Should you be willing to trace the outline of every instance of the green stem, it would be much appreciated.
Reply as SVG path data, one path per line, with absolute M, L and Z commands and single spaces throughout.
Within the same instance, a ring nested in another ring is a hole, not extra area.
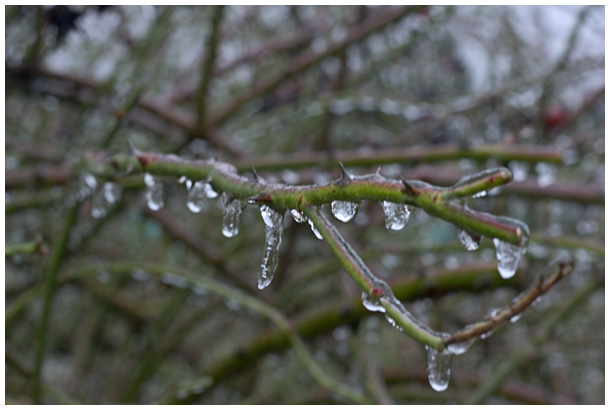
M 45 289 L 42 313 L 37 329 L 35 362 L 34 373 L 34 387 L 33 396 L 35 404 L 42 404 L 42 387 L 41 374 L 48 337 L 47 332 L 52 303 L 57 283 L 57 274 L 64 256 L 71 229 L 75 223 L 80 206 L 80 202 L 74 205 L 65 220 L 63 229 L 56 245 L 53 250 L 50 263 L 45 275 Z
M 348 274 L 370 298 L 376 299 L 383 308 L 387 317 L 391 318 L 404 332 L 415 340 L 440 350 L 444 349 L 443 339 L 420 323 L 408 312 L 395 296 L 386 282 L 375 277 L 355 251 L 342 237 L 336 228 L 318 210 L 306 205 L 301 205 L 301 209 L 325 240 Z

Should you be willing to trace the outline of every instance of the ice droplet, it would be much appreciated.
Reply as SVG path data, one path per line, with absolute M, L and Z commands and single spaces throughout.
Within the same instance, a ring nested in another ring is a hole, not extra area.
M 385 309 L 381 303 L 379 298 L 376 298 L 372 296 L 369 296 L 366 292 L 362 292 L 362 302 L 365 308 L 370 311 L 376 311 L 385 312 Z
M 460 355 L 466 352 L 474 342 L 474 339 L 470 339 L 462 342 L 452 343 L 446 346 L 446 350 L 452 354 L 456 355 Z
M 202 181 L 196 181 L 192 186 L 189 191 L 187 206 L 192 213 L 198 213 L 205 207 L 206 203 L 205 187 L 206 183 Z M 187 182 L 187 187 L 189 185 Z
M 443 391 L 447 389 L 450 377 L 450 369 L 451 353 L 446 348 L 441 352 L 434 348 L 427 345 L 425 346 L 428 357 L 428 363 L 427 367 L 429 384 L 435 391 Z
M 488 192 L 486 191 L 481 191 L 477 193 L 473 195 L 472 194 L 472 198 L 479 198 L 484 197 L 488 195 Z
M 119 184 L 111 182 L 106 182 L 103 186 L 103 194 L 105 198 L 108 203 L 113 204 L 119 201 L 121 197 L 122 193 L 122 188 Z
M 156 211 L 160 210 L 164 206 L 163 185 L 151 175 L 145 172 L 144 177 L 144 181 L 146 186 L 146 190 L 145 194 L 148 206 L 151 210 Z
M 402 332 L 404 332 L 404 330 L 401 326 L 396 323 L 396 321 L 386 314 L 385 317 L 388 322 L 389 323 L 396 329 Z
M 383 201 L 383 207 L 385 215 L 385 225 L 387 229 L 396 230 L 401 230 L 405 226 L 409 219 L 410 212 L 406 204 L 399 204 L 387 201 Z
M 514 315 L 514 316 L 510 318 L 510 323 L 514 323 L 518 321 L 522 316 L 522 313 L 518 313 L 520 314 Z
M 186 279 L 176 275 L 166 272 L 161 276 L 161 280 L 164 284 L 180 288 L 187 288 L 188 286 L 188 282 Z
M 459 229 L 458 236 L 460 241 L 467 251 L 472 251 L 478 249 L 479 246 L 482 240 L 481 236 L 474 237 L 466 231 Z
M 494 237 L 493 242 L 496 249 L 496 255 L 498 263 L 498 270 L 501 276 L 505 279 L 511 278 L 516 272 L 518 268 L 520 260 L 525 253 L 526 249 L 525 247 L 516 245 L 502 241 Z
M 279 261 L 279 247 L 281 243 L 281 236 L 283 229 L 283 214 L 276 211 L 266 205 L 262 205 L 260 209 L 261 215 L 265 223 L 265 243 L 264 256 L 258 276 L 258 288 L 263 289 L 268 286 L 271 282 Z
M 93 175 L 89 174 L 83 174 L 79 179 L 75 196 L 77 200 L 83 200 L 92 194 L 97 185 L 97 180 Z
M 177 182 L 181 184 L 184 183 L 188 191 L 189 190 L 190 190 L 192 186 L 192 181 L 185 176 L 182 176 Z
M 354 217 L 356 213 L 358 208 L 358 204 L 353 202 L 341 201 L 336 200 L 331 203 L 331 210 L 334 216 L 339 220 L 345 223 L 349 221 Z
M 233 237 L 237 235 L 239 230 L 239 218 L 243 208 L 242 202 L 236 199 L 230 200 L 227 194 L 223 193 L 223 200 L 224 206 L 222 228 L 222 232 L 225 237 L 229 238 Z
M 307 221 L 307 219 L 302 213 L 295 209 L 292 209 L 290 212 L 295 222 L 299 223 L 303 223 Z
M 206 197 L 210 199 L 212 199 L 218 197 L 218 192 L 215 191 L 209 183 L 205 183 L 204 186 L 204 192 Z

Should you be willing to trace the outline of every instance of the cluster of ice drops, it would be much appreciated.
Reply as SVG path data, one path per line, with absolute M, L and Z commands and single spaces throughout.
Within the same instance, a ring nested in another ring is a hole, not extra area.
M 271 284 L 279 259 L 279 251 L 284 223 L 284 214 L 266 205 L 261 205 L 260 210 L 265 226 L 265 243 L 263 257 L 258 274 L 258 288 L 263 289 Z M 428 374 L 431 387 L 438 391 L 443 391 L 448 387 L 450 372 L 450 361 L 452 354 L 463 354 L 473 342 L 469 341 L 451 344 L 441 351 L 426 345 L 428 357 Z M 523 232 L 522 247 L 494 238 L 493 242 L 495 246 L 499 272 L 503 278 L 508 279 L 514 275 L 525 252 L 527 241 L 527 232 Z M 208 181 L 192 181 L 183 176 L 178 181 L 185 184 L 188 191 L 187 208 L 196 214 L 208 208 L 208 201 L 219 196 Z M 240 214 L 248 203 L 234 198 L 223 192 L 221 199 L 224 207 L 222 226 L 222 234 L 229 238 L 238 234 Z M 409 205 L 384 201 L 381 204 L 384 211 L 386 228 L 392 230 L 402 230 L 409 220 L 410 212 Z M 145 194 L 148 206 L 152 210 L 160 210 L 164 204 L 163 187 L 161 181 L 147 173 L 144 177 L 146 188 Z M 402 315 L 408 317 L 412 323 L 430 333 L 443 338 L 450 335 L 431 330 L 414 318 L 395 297 L 387 284 L 380 280 L 378 285 L 385 289 L 383 299 L 394 309 L 399 309 Z M 334 217 L 344 223 L 351 221 L 358 211 L 358 203 L 336 200 L 331 203 L 331 211 Z M 464 230 L 459 230 L 458 239 L 468 251 L 476 250 L 481 242 L 482 237 L 471 234 Z M 296 223 L 308 223 L 316 237 L 322 241 L 323 237 L 306 215 L 295 208 L 289 211 Z M 374 298 L 363 291 L 363 304 L 368 310 L 386 312 L 379 298 Z M 400 326 L 386 314 L 387 320 L 395 327 L 402 331 Z

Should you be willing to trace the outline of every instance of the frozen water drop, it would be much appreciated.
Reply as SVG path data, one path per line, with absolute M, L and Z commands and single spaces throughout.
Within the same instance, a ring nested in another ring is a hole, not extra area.
M 362 292 L 362 302 L 365 308 L 370 311 L 374 311 L 385 312 L 385 308 L 384 307 L 381 303 L 379 298 L 376 298 L 372 296 L 369 296 L 366 292 Z
M 95 192 L 92 201 L 91 215 L 95 218 L 100 218 L 104 217 L 107 213 L 109 205 L 106 199 L 102 190 Z
M 94 191 L 97 185 L 97 180 L 93 175 L 89 174 L 83 174 L 79 179 L 76 191 L 75 196 L 77 200 L 83 200 L 91 195 Z
M 163 185 L 151 175 L 146 172 L 144 176 L 144 181 L 146 186 L 146 190 L 145 194 L 148 206 L 151 210 L 156 211 L 160 210 L 164 205 Z
M 303 223 L 307 221 L 307 219 L 302 213 L 295 209 L 293 209 L 290 211 L 291 215 L 295 221 L 295 222 L 299 223 Z
M 458 236 L 460 241 L 467 251 L 472 251 L 478 249 L 479 246 L 482 240 L 482 236 L 473 236 L 465 230 L 459 229 Z
M 511 278 L 517 271 L 521 257 L 525 254 L 526 248 L 522 246 L 518 246 L 501 240 L 494 237 L 493 242 L 496 248 L 496 255 L 498 263 L 498 270 L 501 276 L 505 279 Z
M 258 288 L 263 289 L 271 283 L 275 271 L 279 262 L 279 249 L 281 242 L 281 237 L 283 229 L 283 214 L 276 211 L 266 205 L 262 205 L 260 209 L 262 217 L 265 223 L 265 246 L 263 260 L 261 264 L 261 269 L 258 275 Z
M 429 383 L 432 388 L 437 391 L 443 391 L 447 389 L 450 377 L 450 369 L 451 353 L 446 348 L 441 352 L 434 348 L 426 345 L 425 347 L 428 355 L 428 362 L 427 366 Z
M 233 237 L 237 235 L 239 230 L 239 218 L 242 211 L 243 207 L 242 203 L 238 200 L 234 199 L 230 201 L 228 195 L 223 194 L 224 209 L 223 213 L 222 232 L 225 237 L 229 238 Z
M 477 193 L 473 195 L 472 194 L 472 198 L 479 198 L 484 197 L 488 195 L 488 192 L 486 191 L 481 191 Z
M 339 220 L 345 223 L 351 220 L 355 215 L 357 211 L 358 204 L 353 202 L 341 201 L 336 200 L 331 203 L 331 210 L 334 216 Z
M 404 332 L 404 330 L 401 326 L 397 324 L 395 320 L 386 314 L 385 317 L 388 322 L 389 323 L 396 329 L 402 332 Z
M 472 345 L 474 341 L 474 339 L 470 339 L 462 342 L 452 343 L 446 346 L 446 349 L 452 354 L 456 355 L 460 355 L 466 352 Z
M 187 206 L 192 213 L 198 213 L 205 207 L 206 203 L 205 187 L 206 183 L 202 181 L 196 181 L 192 186 L 189 191 Z
M 204 188 L 205 196 L 208 198 L 212 199 L 218 197 L 218 194 L 212 187 L 209 183 L 205 183 Z
M 188 191 L 189 190 L 190 190 L 192 186 L 192 181 L 185 176 L 183 176 L 177 181 L 181 184 L 184 183 Z
M 409 219 L 410 212 L 408 206 L 405 204 L 399 204 L 387 201 L 383 201 L 383 207 L 385 215 L 385 225 L 387 229 L 396 230 L 401 230 L 405 226 Z
M 520 314 L 515 315 L 510 318 L 510 323 L 515 323 L 522 317 L 522 313 L 518 313 Z
M 161 280 L 164 284 L 180 288 L 187 288 L 188 286 L 188 281 L 185 279 L 179 276 L 166 272 L 161 276 Z
M 97 181 L 95 177 L 93 175 L 89 174 L 85 174 L 84 177 L 84 182 L 88 188 L 89 187 L 92 190 L 96 188 L 97 186 Z
M 111 182 L 106 182 L 103 186 L 103 194 L 105 198 L 108 203 L 113 204 L 119 201 L 121 197 L 122 193 L 122 188 L 119 184 Z
M 488 338 L 494 333 L 495 329 L 496 328 L 494 328 L 485 333 L 481 334 L 480 338 L 482 339 L 486 339 Z

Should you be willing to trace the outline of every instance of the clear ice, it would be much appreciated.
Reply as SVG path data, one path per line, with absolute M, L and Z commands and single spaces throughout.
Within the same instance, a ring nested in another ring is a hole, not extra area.
M 205 186 L 208 184 L 203 181 L 198 181 L 191 185 L 188 196 L 187 206 L 191 212 L 195 213 L 199 213 L 205 207 L 206 203 L 207 196 L 205 194 Z M 187 189 L 189 185 L 187 181 Z
M 261 264 L 261 269 L 258 274 L 258 288 L 263 289 L 268 286 L 271 282 L 279 261 L 279 249 L 281 242 L 281 236 L 283 229 L 283 214 L 276 211 L 266 205 L 262 205 L 260 209 L 261 215 L 265 223 L 265 247 L 263 260 Z
M 516 272 L 518 268 L 520 260 L 525 253 L 526 249 L 524 246 L 520 246 L 509 243 L 496 238 L 492 239 L 496 249 L 496 255 L 498 263 L 498 270 L 501 276 L 505 279 L 511 278 Z
M 482 236 L 475 237 L 471 236 L 467 231 L 459 229 L 458 236 L 460 241 L 467 251 L 471 251 L 476 250 L 479 246 L 482 240 Z
M 353 202 L 341 201 L 336 200 L 331 203 L 331 210 L 333 215 L 339 220 L 345 223 L 351 220 L 355 215 L 357 211 L 358 204 Z
M 119 201 L 121 197 L 122 193 L 122 188 L 119 184 L 111 182 L 106 182 L 103 186 L 103 194 L 105 198 L 108 203 L 113 204 Z
M 406 204 L 400 204 L 387 201 L 383 201 L 383 207 L 385 215 L 385 225 L 387 229 L 396 230 L 401 230 L 405 226 L 409 219 L 410 212 Z
M 299 223 L 303 223 L 308 222 L 312 231 L 319 240 L 323 240 L 323 237 L 315 227 L 312 221 L 308 218 L 302 213 L 295 209 L 292 209 L 290 212 L 295 222 Z
M 144 177 L 144 181 L 146 186 L 146 190 L 145 194 L 148 206 L 151 210 L 156 211 L 160 210 L 164 205 L 163 185 L 151 175 L 145 172 Z
M 450 369 L 451 353 L 448 349 L 444 349 L 442 352 L 432 347 L 426 345 L 425 347 L 428 355 L 428 362 L 427 366 L 429 383 L 432 388 L 437 391 L 443 391 L 447 389 L 450 377 Z
M 365 308 L 370 311 L 374 311 L 385 312 L 385 309 L 381 303 L 379 298 L 375 298 L 371 296 L 369 296 L 366 292 L 362 292 L 362 302 Z
M 223 200 L 224 206 L 222 226 L 222 233 L 225 237 L 229 238 L 233 237 L 237 235 L 239 230 L 239 218 L 243 208 L 242 202 L 236 199 L 229 200 L 229 196 L 223 193 Z

